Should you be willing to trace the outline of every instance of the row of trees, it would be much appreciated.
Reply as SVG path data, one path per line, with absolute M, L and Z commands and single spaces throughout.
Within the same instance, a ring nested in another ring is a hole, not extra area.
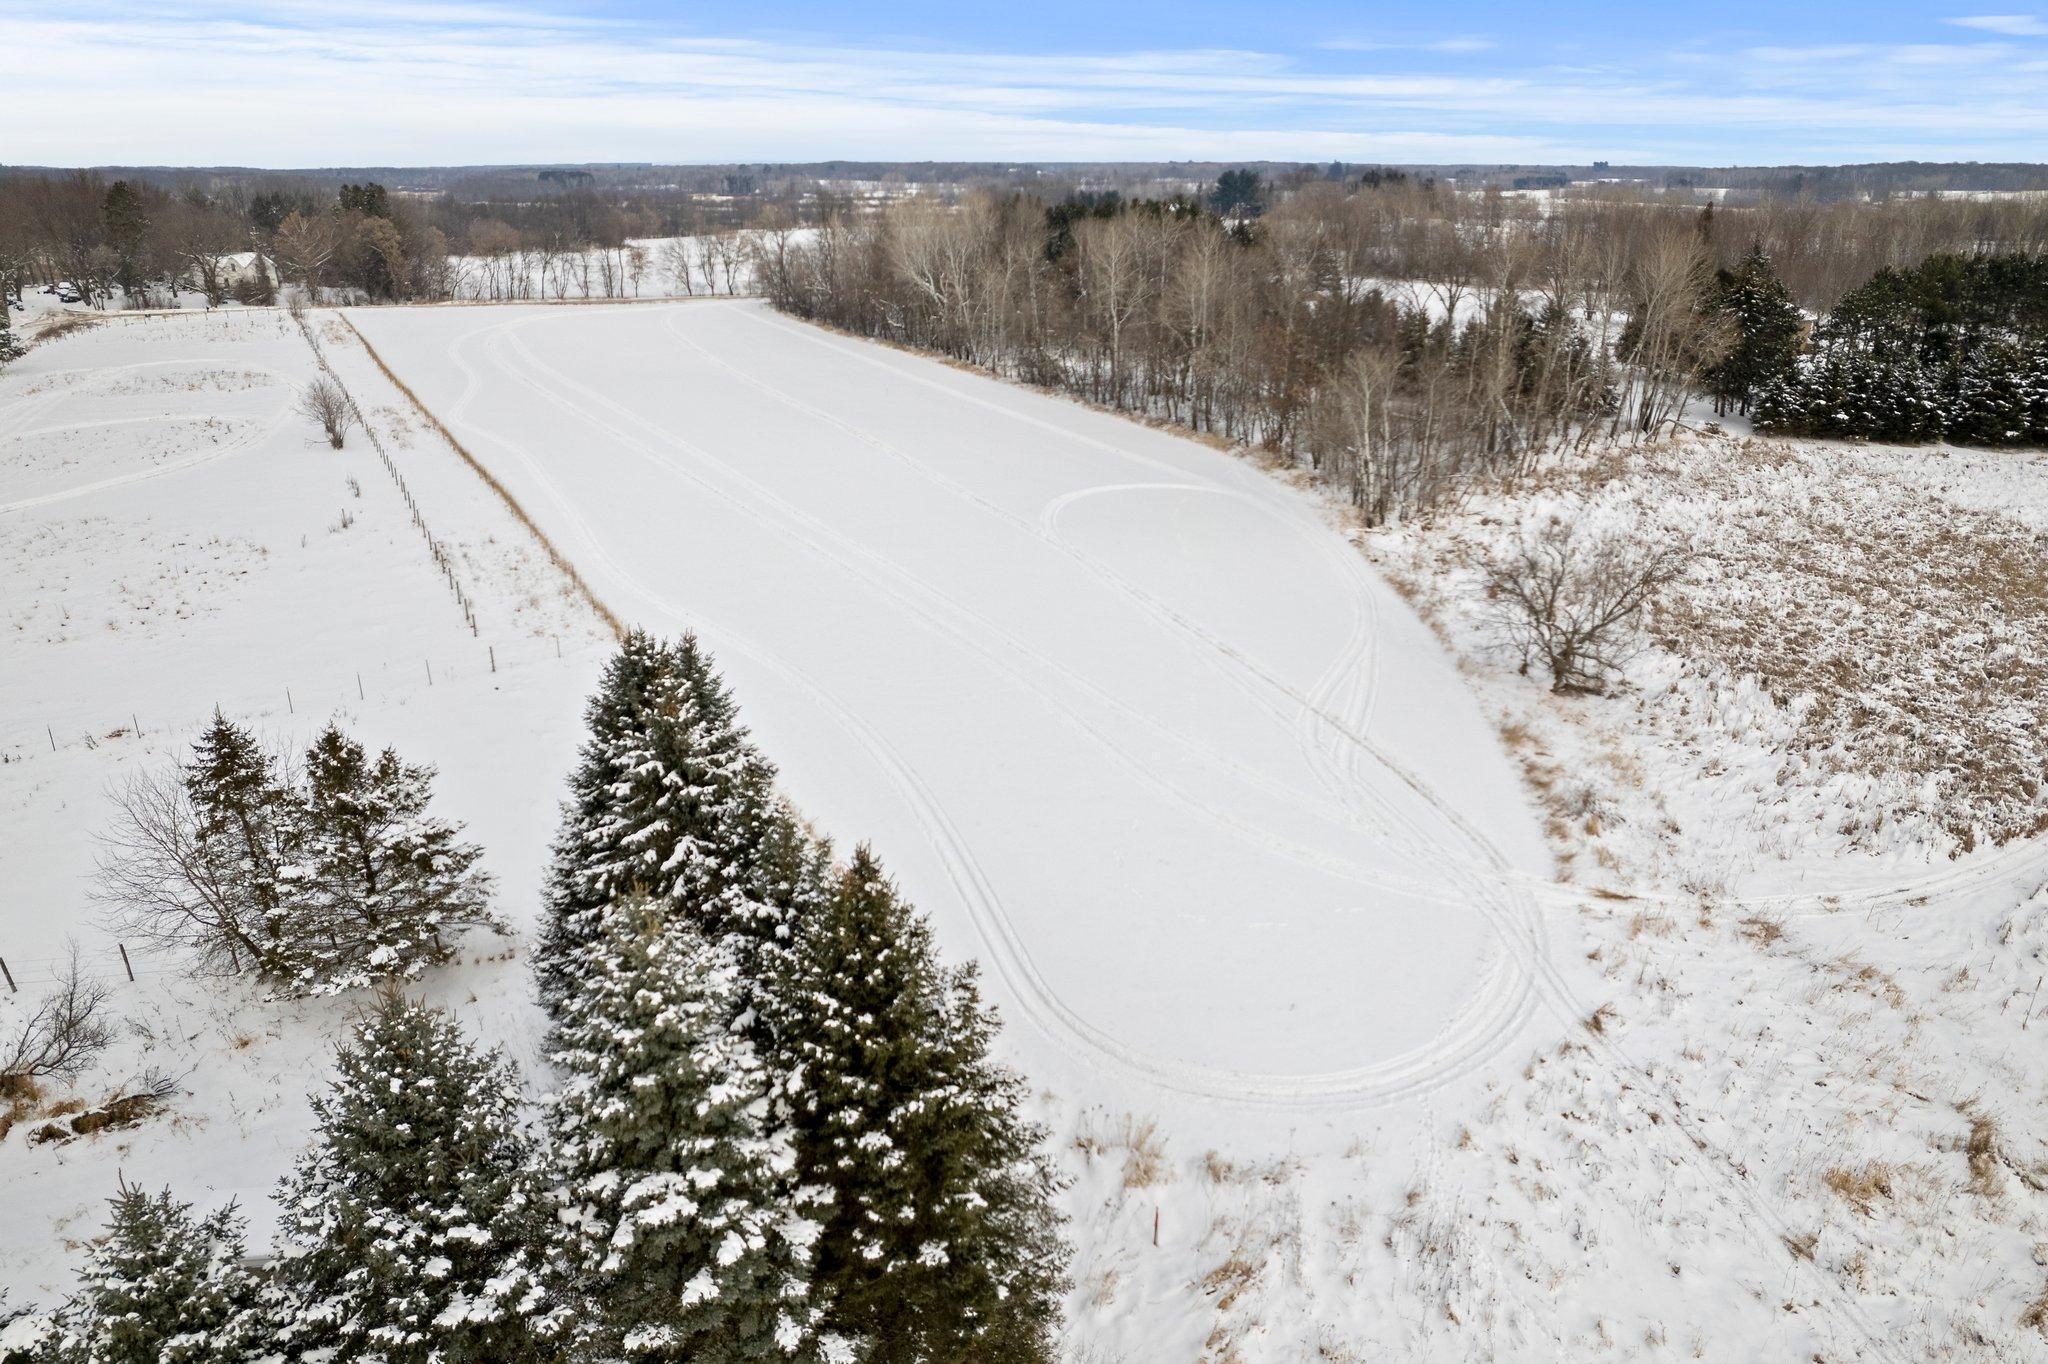
M 56 1364 L 236 1364 L 272 1356 L 410 1364 L 450 1361 L 816 1361 L 920 1364 L 1052 1360 L 1064 1259 L 1043 1132 L 1021 1115 L 1021 1082 L 990 1054 L 996 1024 L 968 970 L 945 966 L 926 926 L 865 847 L 843 862 L 788 809 L 710 659 L 692 639 L 666 643 L 635 632 L 612 662 L 587 710 L 589 729 L 552 862 L 536 976 L 551 1025 L 546 1054 L 554 1086 L 537 1133 L 523 1128 L 524 1086 L 502 1054 L 474 1046 L 449 1017 L 386 989 L 339 1052 L 333 1084 L 314 1101 L 317 1139 L 279 1189 L 278 1255 L 254 1266 L 233 1210 L 200 1217 L 172 1194 L 122 1186 L 77 1294 L 49 1320 L 34 1358 Z M 232 726 L 216 721 L 185 774 L 195 808 L 253 817 L 291 798 Z M 271 864 L 275 838 L 262 830 L 227 834 L 248 862 Z
M 1550 451 L 1600 434 L 1643 438 L 1669 429 L 1681 416 L 1704 369 L 1720 359 L 1722 323 L 1707 305 L 1714 281 L 1706 242 L 1694 215 L 1635 216 L 1617 233 L 1582 215 L 1524 218 L 1493 195 L 1494 217 L 1466 215 L 1462 201 L 1441 187 L 1385 178 L 1375 185 L 1308 185 L 1258 219 L 1223 220 L 1191 201 L 1066 203 L 1048 209 L 1023 196 L 973 198 L 955 208 L 915 201 L 884 213 L 829 223 L 795 249 L 762 260 L 760 286 L 781 308 L 856 332 L 928 348 L 1031 382 L 1267 448 L 1309 465 L 1346 489 L 1370 522 L 1431 505 L 1483 478 L 1515 475 Z
M 1760 428 L 1795 434 L 1912 442 L 1943 439 L 1989 445 L 2048 443 L 2048 255 L 1960 256 L 1941 253 L 1903 270 L 1885 269 L 1846 296 L 1817 327 L 1811 353 L 1758 396 L 1757 418 Z
M 660 1358 L 800 1358 L 837 1340 L 863 1359 L 913 1361 L 1050 1359 L 1063 1259 L 1041 1131 L 1020 1117 L 1020 1082 L 989 1055 L 996 1022 L 980 1001 L 972 968 L 945 968 L 922 921 L 863 848 L 844 866 L 774 793 L 774 770 L 740 725 L 733 700 L 694 638 L 668 644 L 636 632 L 627 639 L 586 712 L 589 732 L 556 849 L 536 970 L 566 1085 L 559 1101 L 568 1221 L 581 1233 L 572 1257 L 584 1289 L 600 1306 L 605 1348 L 652 1350 Z M 745 1248 L 737 1260 L 703 1256 L 721 1243 Z
M 118 820 L 106 839 L 99 891 L 123 937 L 188 955 L 207 973 L 253 973 L 279 995 L 331 994 L 378 980 L 410 978 L 452 956 L 454 934 L 474 926 L 504 931 L 489 907 L 491 881 L 478 865 L 482 851 L 429 811 L 433 769 L 404 762 L 390 748 L 375 756 L 332 724 L 319 734 L 296 767 L 263 746 L 249 731 L 217 713 L 183 767 L 139 776 L 120 794 Z
M 0 179 L 0 293 L 20 294 L 30 287 L 68 287 L 89 305 L 173 306 L 178 291 L 198 291 L 215 307 L 228 299 L 266 304 L 279 284 L 340 291 L 368 301 L 635 296 L 651 264 L 664 267 L 664 283 L 681 292 L 731 292 L 744 277 L 744 238 L 731 223 L 736 214 L 699 212 L 674 202 L 619 203 L 582 190 L 485 203 L 394 194 L 375 182 L 325 187 L 285 179 L 268 188 L 192 184 L 180 190 L 81 172 L 57 176 L 19 175 Z M 653 261 L 632 239 L 704 233 L 710 244 L 686 261 Z M 787 227 L 802 210 L 766 199 L 736 215 L 745 222 Z

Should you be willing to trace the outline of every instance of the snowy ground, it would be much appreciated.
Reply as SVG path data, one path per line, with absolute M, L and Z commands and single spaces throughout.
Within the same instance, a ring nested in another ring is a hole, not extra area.
M 2022 1027 L 2048 935 L 2032 844 L 1947 862 L 1933 848 L 1813 846 L 1776 872 L 1748 833 L 1708 838 L 1744 875 L 1682 885 L 1668 856 L 1756 793 L 1682 762 L 1689 731 L 1657 731 L 1625 700 L 1554 701 L 1505 669 L 1467 619 L 1449 522 L 1370 545 L 1425 604 L 1448 650 L 1315 502 L 1243 459 L 1070 404 L 787 321 L 748 301 L 617 308 L 357 309 L 347 316 L 418 397 L 502 481 L 620 617 L 709 640 L 796 801 L 838 838 L 871 840 L 958 956 L 979 958 L 1072 1175 L 1074 1359 L 2032 1358 L 2048 1347 L 2022 1316 L 2046 1285 L 2041 1051 Z M 325 353 L 366 410 L 479 611 L 473 636 L 382 461 L 360 436 L 333 453 L 287 407 L 314 353 L 280 313 L 118 320 L 46 345 L 0 377 L 0 756 L 0 950 L 32 993 L 69 936 L 118 973 L 85 893 L 108 786 L 140 762 L 169 760 L 216 702 L 296 741 L 329 716 L 441 766 L 441 805 L 488 848 L 508 918 L 525 927 L 601 634 L 534 545 L 330 314 L 311 315 Z M 303 1095 L 346 1006 L 259 1006 L 148 959 L 119 997 L 137 1027 L 86 1097 L 151 1064 L 186 1077 L 169 1120 L 56 1148 L 0 1138 L 0 1280 L 22 1301 L 59 1292 L 116 1170 L 257 1213 L 306 1129 Z M 484 939 L 430 991 L 525 1057 L 533 1030 L 520 943 Z M 1898 463 L 1910 494 L 2042 506 L 2028 474 Z
M 178 760 L 216 703 L 279 742 L 301 747 L 331 715 L 368 739 L 441 764 L 440 797 L 449 815 L 467 821 L 523 914 L 555 819 L 549 779 L 572 759 L 579 702 L 602 660 L 600 633 L 570 601 L 525 532 L 491 504 L 451 452 L 411 431 L 396 391 L 381 385 L 361 354 L 336 358 L 479 605 L 473 634 L 384 465 L 359 432 L 337 453 L 291 407 L 295 388 L 315 374 L 312 350 L 283 312 L 243 311 L 170 317 L 118 317 L 42 346 L 0 376 L 0 889 L 0 953 L 21 989 L 0 1010 L 34 1001 L 75 939 L 87 968 L 115 987 L 125 1032 L 116 1053 L 75 1095 L 97 1104 L 152 1067 L 177 1077 L 183 1091 L 167 1121 L 60 1146 L 28 1147 L 29 1120 L 0 1140 L 0 1180 L 10 1212 L 0 1223 L 0 1278 L 16 1304 L 49 1298 L 66 1284 L 77 1239 L 96 1230 L 117 1169 L 212 1203 L 234 1195 L 264 1228 L 269 1188 L 309 1130 L 303 1095 L 322 1066 L 347 1005 L 275 1007 L 184 977 L 175 961 L 134 952 L 132 985 L 87 893 L 110 790 L 139 768 Z M 495 959 L 517 945 L 478 939 L 472 962 L 432 982 L 435 996 L 462 1003 L 474 1023 L 527 1052 L 529 1004 L 521 967 Z

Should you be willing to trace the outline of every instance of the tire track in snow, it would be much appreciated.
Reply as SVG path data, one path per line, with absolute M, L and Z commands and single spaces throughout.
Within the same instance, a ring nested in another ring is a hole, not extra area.
M 1946 893 L 1983 889 L 2034 875 L 2048 876 L 2048 839 L 2034 839 L 1978 860 L 1970 866 L 1884 886 L 1742 896 L 1716 896 L 1715 904 L 1730 908 L 1781 911 L 1789 917 L 1822 916 L 1849 911 L 1913 907 L 1916 900 Z M 800 337 L 818 347 L 952 397 L 957 400 L 1023 422 L 1085 446 L 1117 454 L 1151 467 L 1160 467 L 1160 462 L 974 395 L 891 361 L 903 358 L 883 347 L 871 355 L 833 333 L 781 318 L 758 304 L 735 302 L 720 305 L 753 323 Z M 1548 877 L 1510 870 L 1507 881 L 1560 908 L 1574 908 L 1595 897 L 1591 888 L 1563 885 Z M 1697 895 L 1658 888 L 1627 889 L 1630 900 L 1662 905 L 1697 904 Z M 1270 485 L 1267 475 L 1245 470 L 1248 475 Z M 1361 569 L 1370 569 L 1355 552 Z
M 935 469 L 895 444 L 742 370 L 675 330 L 676 315 L 671 314 L 666 328 L 705 361 L 795 411 L 840 430 L 908 468 L 937 487 L 1023 533 L 1037 536 L 1090 574 L 1132 599 L 1142 611 L 1172 631 L 1176 628 L 1153 608 L 1152 599 L 1101 560 L 1064 540 L 1057 532 L 1058 515 L 1074 502 L 1108 490 L 1173 490 L 1239 498 L 1272 515 L 1272 509 L 1218 483 L 1192 482 L 1117 484 L 1078 489 L 1048 501 L 1035 523 Z M 1148 711 L 1129 705 L 1077 672 L 1034 650 L 1033 656 L 1139 724 L 1164 734 L 1169 740 L 1281 800 L 1306 809 L 1299 792 L 1270 781 L 1197 744 L 1193 738 L 1168 729 Z M 1325 676 L 1337 677 L 1370 648 L 1370 639 L 1354 593 L 1349 595 L 1354 604 L 1354 634 L 1331 665 Z M 1254 691 L 1246 691 L 1260 707 L 1284 723 L 1297 724 L 1296 714 Z M 1244 691 L 1241 677 L 1231 669 L 1217 669 L 1235 686 Z M 1214 654 L 1205 648 L 1197 655 L 1214 667 Z M 1329 817 L 1326 810 L 1311 810 L 1320 817 Z M 1350 809 L 1341 802 L 1334 809 Z

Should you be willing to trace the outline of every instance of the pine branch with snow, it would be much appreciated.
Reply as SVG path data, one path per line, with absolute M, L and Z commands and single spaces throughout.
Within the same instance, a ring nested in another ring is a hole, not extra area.
M 553 1062 L 568 1078 L 554 1108 L 562 1217 L 581 1289 L 595 1309 L 585 1349 L 639 1360 L 704 1362 L 845 1358 L 843 1346 L 819 1336 L 809 1282 L 822 1191 L 801 1184 L 777 1086 L 733 1021 L 742 983 L 728 947 L 708 940 L 687 918 L 664 922 L 657 904 L 629 897 L 602 918 L 603 935 L 584 945 L 576 972 L 584 988 L 565 1003 Z
M 281 1221 L 279 1275 L 288 1303 L 280 1339 L 294 1351 L 333 1349 L 344 1359 L 375 1359 L 387 1364 L 459 1364 L 466 1361 L 541 1361 L 557 1358 L 569 1315 L 543 1264 L 549 1217 L 532 1149 L 518 1130 L 520 1091 L 515 1071 L 498 1052 L 476 1049 L 447 1015 L 389 992 L 382 994 L 337 1057 L 337 1076 L 328 1092 L 313 1099 L 318 1128 L 314 1145 L 279 1189 Z
M 607 907 L 624 894 L 640 894 L 667 915 L 685 915 L 713 939 L 727 939 L 743 967 L 777 933 L 780 915 L 769 902 L 762 864 L 765 846 L 776 834 L 779 816 L 773 790 L 775 771 L 740 724 L 736 704 L 694 636 L 671 645 L 637 631 L 626 639 L 585 711 L 589 735 L 574 773 L 550 872 L 546 913 L 536 960 L 543 1002 L 554 1013 L 574 990 L 578 947 L 594 938 Z
M 258 1359 L 265 1341 L 258 1280 L 244 1268 L 244 1222 L 231 1206 L 203 1219 L 167 1190 L 151 1195 L 124 1181 L 113 1199 L 107 1234 L 91 1246 L 77 1293 L 58 1314 L 42 1355 L 56 1364 L 240 1364 Z
M 926 920 L 902 899 L 869 849 L 861 847 L 822 903 L 800 920 L 772 1000 L 778 1067 L 792 1076 L 800 1176 L 832 1189 L 819 1248 L 817 1279 L 831 1328 L 871 1343 L 873 1361 L 1051 1360 L 1066 1257 L 1053 1200 L 1059 1182 L 1043 1149 L 1044 1133 L 1022 1117 L 1019 1079 L 989 1056 L 996 1018 L 982 1005 L 970 971 L 948 971 L 940 961 Z

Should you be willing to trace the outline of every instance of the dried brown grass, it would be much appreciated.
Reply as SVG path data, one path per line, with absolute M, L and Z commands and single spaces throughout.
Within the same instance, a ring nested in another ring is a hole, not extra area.
M 1886 1161 L 1872 1161 L 1859 1166 L 1839 1166 L 1829 1169 L 1823 1176 L 1823 1181 L 1828 1188 L 1865 1215 L 1872 1214 L 1879 1200 L 1890 1201 L 1895 1197 L 1899 1176 L 1897 1167 Z

